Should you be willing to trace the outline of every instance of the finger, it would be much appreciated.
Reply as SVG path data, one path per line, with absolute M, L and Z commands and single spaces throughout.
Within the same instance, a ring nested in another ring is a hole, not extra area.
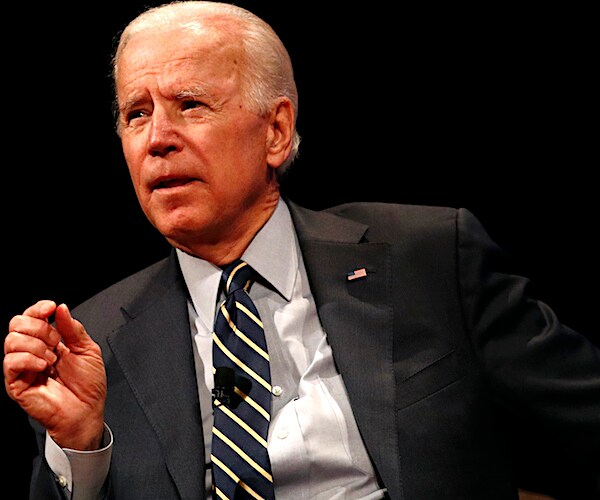
M 63 343 L 71 350 L 84 350 L 90 347 L 94 343 L 87 333 L 82 324 L 71 316 L 70 312 L 66 304 L 61 304 L 56 308 L 55 315 L 55 324 L 58 331 L 62 337 Z
M 18 400 L 23 391 L 27 389 L 38 380 L 40 376 L 42 376 L 43 372 L 40 373 L 32 371 L 25 371 L 19 373 L 18 377 L 10 381 L 5 376 L 5 389 L 7 393 L 10 397 L 16 401 Z
M 15 383 L 20 381 L 23 382 L 23 377 L 28 378 L 34 377 L 39 373 L 43 372 L 48 366 L 48 362 L 44 359 L 27 352 L 14 352 L 4 356 L 3 367 L 6 389 L 11 394 L 18 389 Z
M 46 342 L 36 337 L 18 332 L 12 332 L 5 338 L 4 349 L 5 354 L 17 352 L 27 352 L 45 360 L 50 364 L 54 364 L 57 359 L 56 355 Z
M 32 316 L 24 314 L 15 316 L 9 321 L 9 335 L 6 337 L 9 338 L 12 333 L 27 335 L 39 339 L 47 344 L 53 350 L 60 341 L 60 335 L 56 330 L 46 319 L 42 319 L 36 316 Z M 5 342 L 5 353 L 7 349 L 6 340 Z
M 47 320 L 55 311 L 57 306 L 55 302 L 50 300 L 41 300 L 26 309 L 23 313 L 23 315 L 37 318 Z

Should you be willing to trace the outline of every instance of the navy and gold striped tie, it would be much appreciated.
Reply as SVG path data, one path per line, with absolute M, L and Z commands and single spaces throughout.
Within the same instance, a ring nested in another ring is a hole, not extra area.
M 217 313 L 213 336 L 213 370 L 215 374 L 215 388 L 213 394 L 214 419 L 211 457 L 213 474 L 213 492 L 216 498 L 226 499 L 243 498 L 274 499 L 273 481 L 267 447 L 267 434 L 270 421 L 271 391 L 269 360 L 262 322 L 256 309 L 247 292 L 252 282 L 253 269 L 245 262 L 238 259 L 224 269 L 221 280 L 226 296 Z

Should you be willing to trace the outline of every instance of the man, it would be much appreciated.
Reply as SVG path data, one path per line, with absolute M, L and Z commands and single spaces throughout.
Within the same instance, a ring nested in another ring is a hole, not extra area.
M 5 347 L 4 373 L 7 392 L 30 415 L 40 446 L 31 481 L 31 498 L 180 498 L 227 497 L 212 479 L 222 472 L 251 496 L 256 492 L 215 456 L 215 444 L 226 440 L 213 434 L 213 420 L 231 408 L 211 398 L 218 366 L 213 367 L 213 329 L 224 293 L 219 284 L 223 268 L 241 258 L 259 274 L 249 291 L 258 311 L 269 348 L 271 401 L 268 449 L 275 495 L 279 499 L 317 498 L 496 499 L 516 498 L 519 481 L 527 480 L 527 468 L 515 468 L 515 456 L 529 451 L 527 444 L 511 441 L 514 432 L 535 427 L 564 468 L 566 477 L 548 477 L 547 491 L 593 499 L 600 491 L 598 460 L 600 449 L 600 353 L 588 340 L 560 323 L 550 307 L 530 296 L 527 279 L 512 274 L 503 255 L 468 210 L 386 204 L 348 204 L 320 212 L 308 211 L 280 195 L 279 181 L 297 153 L 299 137 L 295 129 L 297 98 L 292 69 L 286 50 L 270 27 L 244 10 L 225 4 L 189 1 L 151 9 L 134 20 L 122 34 L 114 57 L 117 127 L 135 191 L 146 217 L 174 248 L 165 259 L 99 293 L 70 312 L 66 305 L 43 299 L 10 321 Z

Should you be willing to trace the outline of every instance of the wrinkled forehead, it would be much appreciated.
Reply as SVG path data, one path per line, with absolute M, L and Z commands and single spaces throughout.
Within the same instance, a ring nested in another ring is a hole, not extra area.
M 216 14 L 208 14 L 201 17 L 196 17 L 186 20 L 179 19 L 175 21 L 172 19 L 161 22 L 142 23 L 138 26 L 134 23 L 128 27 L 122 35 L 115 57 L 114 76 L 116 77 L 125 55 L 131 54 L 130 50 L 134 45 L 136 50 L 157 50 L 166 42 L 174 42 L 178 40 L 186 44 L 191 55 L 193 50 L 206 51 L 222 49 L 237 50 L 241 58 L 243 51 L 242 35 L 243 25 L 233 18 Z
M 191 31 L 179 29 L 141 32 L 131 37 L 121 55 L 116 85 L 116 96 L 121 105 L 126 102 L 140 98 L 148 92 L 158 91 L 163 95 L 176 95 L 200 88 L 217 99 L 224 99 L 228 96 L 243 93 L 243 82 L 241 58 L 241 47 L 237 38 L 228 37 L 214 30 Z
M 224 32 L 210 28 L 189 30 L 180 28 L 138 32 L 130 38 L 122 51 L 118 63 L 120 76 L 125 72 L 147 68 L 152 68 L 157 71 L 163 70 L 168 71 L 180 62 L 201 67 L 213 66 L 222 70 L 239 70 L 242 65 L 243 55 L 243 49 L 239 39 Z

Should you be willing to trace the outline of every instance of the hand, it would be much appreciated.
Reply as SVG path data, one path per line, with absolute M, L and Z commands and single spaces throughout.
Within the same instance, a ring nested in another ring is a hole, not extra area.
M 92 340 L 81 323 L 72 317 L 66 305 L 62 304 L 58 306 L 51 300 L 41 300 L 24 311 L 22 315 L 14 316 L 9 323 L 9 331 L 4 344 L 5 357 L 3 365 L 6 391 L 30 416 L 46 428 L 53 440 L 61 447 L 82 450 L 91 450 L 100 448 L 104 427 L 104 407 L 106 395 L 106 375 L 100 347 Z M 50 325 L 49 317 L 55 315 L 55 326 Z

